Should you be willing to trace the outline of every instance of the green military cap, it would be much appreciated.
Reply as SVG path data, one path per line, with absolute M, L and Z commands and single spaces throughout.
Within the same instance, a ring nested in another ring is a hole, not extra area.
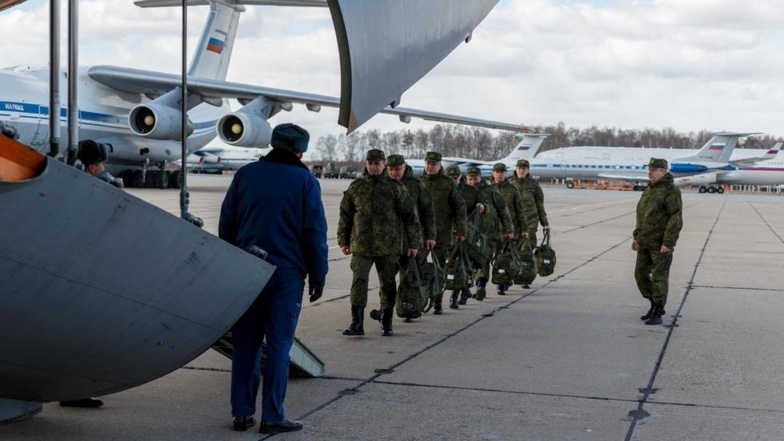
M 530 164 L 528 160 L 524 159 L 517 160 L 516 167 L 521 167 L 530 168 Z
M 461 172 L 460 171 L 459 167 L 456 165 L 450 165 L 446 170 L 446 172 L 447 176 L 451 177 L 455 177 L 459 176 Z
M 372 149 L 368 151 L 366 156 L 366 160 L 371 161 L 384 161 L 385 159 L 385 155 L 383 151 L 379 149 Z
M 388 166 L 397 167 L 395 166 L 400 166 L 405 164 L 405 158 L 401 155 L 397 154 L 393 154 L 388 156 L 387 156 L 386 160 Z
M 668 163 L 666 159 L 658 158 L 651 158 L 649 163 L 648 166 L 650 167 L 654 167 L 667 169 L 668 167 Z
M 505 164 L 500 162 L 493 165 L 493 171 L 507 171 L 507 168 Z
M 442 154 L 438 152 L 431 151 L 426 153 L 425 160 L 426 161 L 436 162 L 440 162 L 442 159 Z
M 466 168 L 466 175 L 469 176 L 481 176 L 481 173 L 478 167 L 473 166 Z

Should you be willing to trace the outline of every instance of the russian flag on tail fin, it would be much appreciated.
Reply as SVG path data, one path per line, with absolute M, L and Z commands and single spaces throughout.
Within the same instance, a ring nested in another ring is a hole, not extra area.
M 726 145 L 726 143 L 713 143 L 708 149 L 714 151 L 723 150 Z
M 224 42 L 216 38 L 212 37 L 211 36 L 205 50 L 220 54 L 223 52 L 224 46 Z

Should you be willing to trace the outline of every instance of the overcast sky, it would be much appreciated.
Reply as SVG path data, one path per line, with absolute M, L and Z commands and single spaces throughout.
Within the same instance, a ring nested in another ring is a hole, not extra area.
M 459 46 L 446 60 L 401 97 L 403 106 L 528 125 L 564 123 L 575 127 L 672 128 L 681 131 L 717 130 L 758 131 L 773 135 L 783 135 L 780 118 L 784 104 L 784 11 L 779 0 L 503 0 L 477 28 L 470 43 Z M 229 74 L 231 81 L 337 96 L 340 92 L 338 51 L 328 9 L 265 7 L 250 7 L 242 16 Z M 81 0 L 81 38 L 80 61 L 81 65 L 108 64 L 179 73 L 181 11 L 177 8 L 139 9 L 129 0 Z M 45 65 L 48 59 L 48 0 L 31 0 L 21 6 L 0 13 L 0 67 L 22 64 Z M 296 105 L 294 112 L 277 115 L 271 123 L 294 121 L 308 128 L 314 137 L 345 131 L 337 123 L 337 110 L 323 108 L 318 115 Z M 378 116 L 360 130 L 375 127 L 385 130 L 428 127 L 432 124 L 415 121 L 406 127 L 393 116 Z M 193 7 L 189 9 L 190 43 L 196 44 L 208 7 Z

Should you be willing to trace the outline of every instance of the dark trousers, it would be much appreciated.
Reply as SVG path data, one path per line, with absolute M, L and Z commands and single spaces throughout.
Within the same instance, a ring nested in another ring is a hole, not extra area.
M 232 328 L 234 351 L 232 363 L 231 392 L 232 416 L 250 416 L 256 413 L 256 400 L 260 382 L 260 364 L 262 352 L 262 343 L 266 337 L 266 360 L 263 374 L 262 399 L 261 404 L 263 421 L 274 423 L 282 421 L 285 417 L 283 402 L 285 398 L 289 371 L 290 353 L 300 312 L 305 280 L 285 278 L 275 273 L 261 293 L 248 310 Z
M 654 248 L 640 247 L 637 252 L 637 256 L 634 276 L 640 292 L 644 298 L 651 300 L 658 306 L 664 306 L 667 302 L 669 282 L 669 272 L 672 261 L 673 251 L 664 254 L 660 253 L 660 248 Z

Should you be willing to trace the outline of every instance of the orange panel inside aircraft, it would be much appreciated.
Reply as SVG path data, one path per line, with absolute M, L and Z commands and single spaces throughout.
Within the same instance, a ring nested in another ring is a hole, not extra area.
M 0 181 L 13 182 L 25 180 L 33 178 L 39 175 L 45 164 L 46 157 L 26 146 L 1 135 L 0 137 Z

